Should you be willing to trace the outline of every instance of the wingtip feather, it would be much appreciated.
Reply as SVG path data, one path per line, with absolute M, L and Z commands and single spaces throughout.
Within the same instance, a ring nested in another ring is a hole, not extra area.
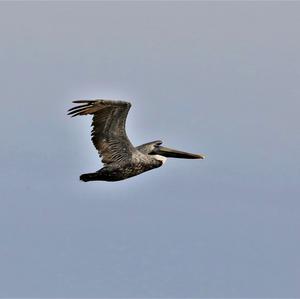
M 131 103 L 126 101 L 98 99 L 96 100 L 77 100 L 71 101 L 75 104 L 81 104 L 83 105 L 78 105 L 69 109 L 67 114 L 72 116 L 70 117 L 73 117 L 79 115 L 93 114 L 96 111 L 92 111 L 89 109 L 93 108 L 93 106 L 101 108 L 99 107 L 103 107 L 107 105 L 113 105 L 111 106 L 117 105 L 115 106 L 121 105 L 125 105 L 129 108 L 131 107 Z

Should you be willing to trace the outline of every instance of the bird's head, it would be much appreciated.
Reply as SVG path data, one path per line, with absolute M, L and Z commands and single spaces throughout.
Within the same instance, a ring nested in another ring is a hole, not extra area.
M 205 157 L 204 155 L 198 154 L 194 154 L 177 150 L 161 146 L 162 145 L 157 144 L 155 146 L 154 144 L 152 151 L 148 153 L 156 158 L 156 159 L 161 161 L 164 163 L 166 160 L 166 158 L 174 158 L 193 159 L 204 159 Z

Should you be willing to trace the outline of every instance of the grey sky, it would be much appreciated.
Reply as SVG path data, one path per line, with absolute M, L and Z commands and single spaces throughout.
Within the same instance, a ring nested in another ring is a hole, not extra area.
M 0 2 L 1 153 L 0 246 L 0 297 L 278 297 L 300 297 L 300 238 L 299 231 L 300 125 L 299 121 L 300 101 L 300 2 L 23 2 Z M 89 139 L 90 117 L 70 119 L 65 114 L 74 99 L 99 97 L 130 99 L 133 105 L 128 118 L 127 132 L 134 144 L 160 139 L 168 146 L 188 151 L 205 153 L 209 157 L 203 161 L 170 160 L 161 168 L 119 183 L 81 183 L 78 178 L 81 173 L 100 169 L 99 159 Z

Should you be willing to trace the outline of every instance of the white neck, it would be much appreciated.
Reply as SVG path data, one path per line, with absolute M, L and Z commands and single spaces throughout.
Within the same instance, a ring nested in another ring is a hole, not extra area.
M 160 161 L 164 164 L 167 160 L 167 158 L 163 156 L 159 155 L 153 155 L 153 156 L 155 159 Z

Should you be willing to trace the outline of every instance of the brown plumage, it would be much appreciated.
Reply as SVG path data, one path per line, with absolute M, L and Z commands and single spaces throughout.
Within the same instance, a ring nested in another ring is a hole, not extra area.
M 126 134 L 125 127 L 127 115 L 131 106 L 130 102 L 120 101 L 104 100 L 77 100 L 72 103 L 81 104 L 70 109 L 68 114 L 73 117 L 80 115 L 93 115 L 92 124 L 92 141 L 102 159 L 104 167 L 95 173 L 90 173 L 81 175 L 80 179 L 84 181 L 93 181 L 97 180 L 114 181 L 122 180 L 161 166 L 167 157 L 172 157 L 194 159 L 203 159 L 204 156 L 182 152 L 166 148 L 160 146 L 161 141 L 156 141 L 145 144 L 135 148 L 131 143 Z

